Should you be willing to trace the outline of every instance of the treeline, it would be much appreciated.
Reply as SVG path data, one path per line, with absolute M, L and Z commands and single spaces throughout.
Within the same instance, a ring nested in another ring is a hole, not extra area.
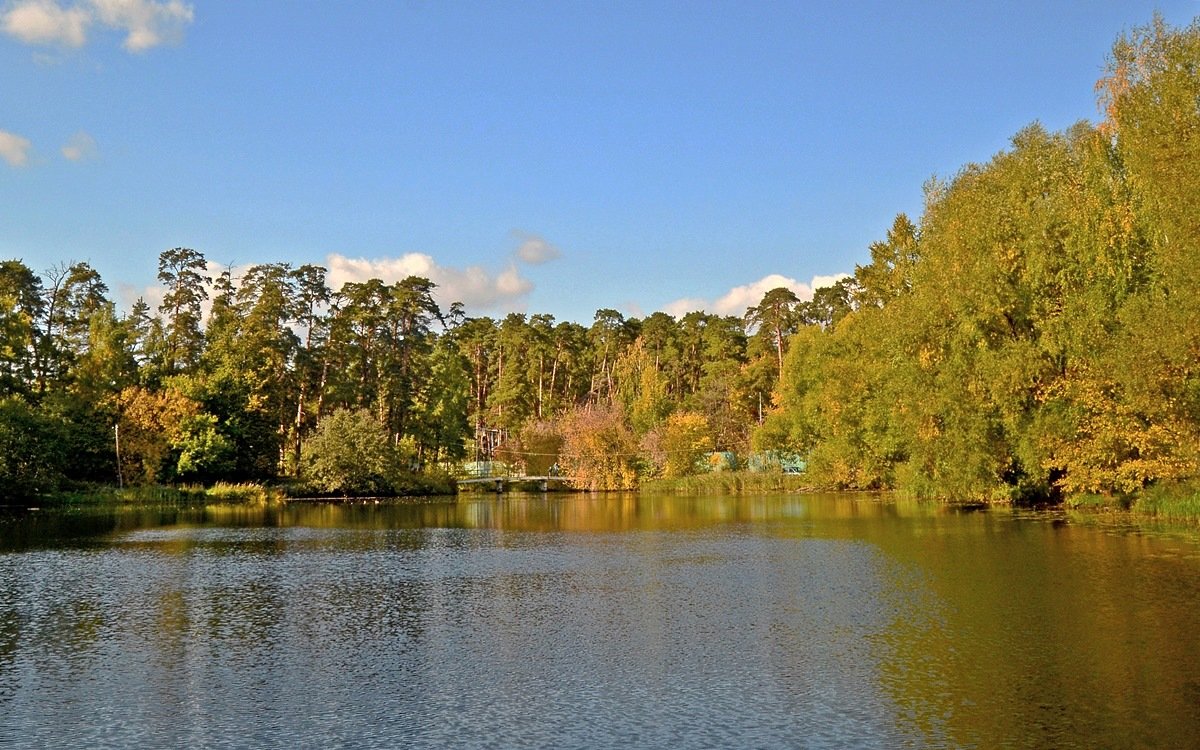
M 1036 124 L 1015 135 L 1010 150 L 928 186 L 925 210 L 917 223 L 902 215 L 853 275 L 803 301 L 786 289 L 773 289 L 741 318 L 700 313 L 629 318 L 606 308 L 587 326 L 542 315 L 468 318 L 459 304 L 440 309 L 427 278 L 350 283 L 331 291 L 322 267 L 270 263 L 209 277 L 202 253 L 178 247 L 159 256 L 158 278 L 164 294 L 156 310 L 141 301 L 119 316 L 100 277 L 85 263 L 61 265 L 38 276 L 19 260 L 0 263 L 0 493 L 40 492 L 71 482 L 299 481 L 320 492 L 400 492 L 470 461 L 502 461 L 541 475 L 555 466 L 593 488 L 628 488 L 647 478 L 689 475 L 714 459 L 727 464 L 803 456 L 813 485 L 850 488 L 898 488 L 922 496 L 973 499 L 1049 498 L 1064 493 L 1126 493 L 1200 474 L 1200 26 L 1174 30 L 1158 19 L 1117 42 L 1099 90 L 1104 120 L 1052 134 Z
M 1200 476 L 1200 24 L 1174 30 L 1158 19 L 1119 40 L 1097 89 L 1105 118 L 1097 127 L 1082 123 L 1056 134 L 1034 125 L 1015 135 L 1010 150 L 928 186 L 925 213 L 916 225 L 901 215 L 883 241 L 871 246 L 872 260 L 846 284 L 849 304 L 835 314 L 833 325 L 792 328 L 779 407 L 756 437 L 757 444 L 792 446 L 808 455 L 810 472 L 824 483 L 847 487 L 898 487 L 923 496 L 1002 499 L 1081 493 L 1120 494 Z
M 176 247 L 159 255 L 158 276 L 164 296 L 155 310 L 139 299 L 128 315 L 119 315 L 99 274 L 85 262 L 56 266 L 40 277 L 19 260 L 0 262 L 0 490 L 9 495 L 43 491 L 74 481 L 132 484 L 299 479 L 327 492 L 383 492 L 420 487 L 420 477 L 451 470 L 465 461 L 498 461 L 543 473 L 553 464 L 597 488 L 631 488 L 643 476 L 691 472 L 696 459 L 713 450 L 745 452 L 752 429 L 770 407 L 778 381 L 779 331 L 762 326 L 751 336 L 743 319 L 694 312 L 677 319 L 659 312 L 640 320 L 602 309 L 589 327 L 544 315 L 467 318 L 459 304 L 440 309 L 430 280 L 413 276 L 390 285 L 375 279 L 330 290 L 323 267 L 262 264 L 209 277 L 202 252 Z

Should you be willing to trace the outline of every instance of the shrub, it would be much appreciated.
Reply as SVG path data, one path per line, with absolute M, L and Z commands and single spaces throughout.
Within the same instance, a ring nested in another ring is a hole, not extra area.
M 338 410 L 322 420 L 316 431 L 304 445 L 302 457 L 302 476 L 317 492 L 342 495 L 374 495 L 391 493 L 400 482 L 401 473 L 397 454 L 384 427 L 376 421 L 368 409 L 354 410 Z
M 63 478 L 63 471 L 68 459 L 65 449 L 65 441 L 61 425 L 47 418 L 19 398 L 7 398 L 0 402 L 0 498 L 26 497 L 56 489 Z
M 578 487 L 593 490 L 610 490 L 633 489 L 637 484 L 638 441 L 619 408 L 611 406 L 588 406 L 568 412 L 562 419 L 563 451 L 562 462 L 564 473 L 572 478 Z

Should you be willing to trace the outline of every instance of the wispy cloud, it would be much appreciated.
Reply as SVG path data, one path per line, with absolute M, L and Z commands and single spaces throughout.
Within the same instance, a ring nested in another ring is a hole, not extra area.
M 830 286 L 848 275 L 846 274 L 823 275 L 815 276 L 809 284 L 778 274 L 770 274 L 752 283 L 734 287 L 714 301 L 696 297 L 679 299 L 662 306 L 661 310 L 677 317 L 693 311 L 702 310 L 713 314 L 742 316 L 749 307 L 757 305 L 768 291 L 781 287 L 788 288 L 802 300 L 807 301 L 812 299 L 814 289 Z
M 98 151 L 95 139 L 89 134 L 83 131 L 79 131 L 60 149 L 64 158 L 75 162 L 89 160 L 95 157 Z
M 7 162 L 11 167 L 22 167 L 28 164 L 32 144 L 28 139 L 7 131 L 0 130 L 0 158 Z
M 178 0 L 159 2 L 152 0 L 90 0 L 100 23 L 128 33 L 122 45 L 129 52 L 140 52 L 164 44 L 174 44 L 182 41 L 184 29 L 194 20 L 193 7 Z
M 515 229 L 511 234 L 521 242 L 515 252 L 516 257 L 523 262 L 533 265 L 539 265 L 561 257 L 561 252 L 558 248 L 539 235 L 523 232 Z
M 469 311 L 512 311 L 524 308 L 524 299 L 534 288 L 533 282 L 521 275 L 515 261 L 497 273 L 478 265 L 461 268 L 439 265 L 432 256 L 422 253 L 410 253 L 399 257 L 375 259 L 351 258 L 338 254 L 330 254 L 326 260 L 328 283 L 331 289 L 338 290 L 347 282 L 362 282 L 376 277 L 386 283 L 393 283 L 413 275 L 425 277 L 438 284 L 433 296 L 444 309 L 454 302 L 462 302 Z
M 141 52 L 163 44 L 171 44 L 181 42 L 185 28 L 194 21 L 194 7 L 179 0 L 87 0 L 67 8 L 55 0 L 15 0 L 0 15 L 0 30 L 28 44 L 49 45 L 77 48 L 86 45 L 90 28 L 97 24 L 124 33 L 123 47 L 130 52 Z

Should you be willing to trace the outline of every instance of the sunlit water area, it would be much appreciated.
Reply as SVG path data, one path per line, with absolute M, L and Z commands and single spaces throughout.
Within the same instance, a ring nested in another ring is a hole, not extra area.
M 377 504 L 293 504 L 276 508 L 217 506 L 14 511 L 0 517 L 0 747 L 572 748 L 1067 748 L 1196 747 L 1200 734 L 1200 533 L 1050 514 L 898 503 L 870 496 L 661 497 L 641 495 L 509 495 Z

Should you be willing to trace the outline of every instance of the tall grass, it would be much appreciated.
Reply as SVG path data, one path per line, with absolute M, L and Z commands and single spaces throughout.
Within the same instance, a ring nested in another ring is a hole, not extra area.
M 69 490 L 59 492 L 46 499 L 63 504 L 116 503 L 141 504 L 165 504 L 210 502 L 236 504 L 261 505 L 282 501 L 285 497 L 280 490 L 257 484 L 219 482 L 209 487 L 198 485 L 142 485 L 119 488 L 108 485 L 78 485 Z
M 1081 494 L 1066 499 L 1063 505 L 1074 510 L 1111 511 L 1127 511 L 1136 515 L 1164 520 L 1200 523 L 1200 480 L 1155 484 L 1135 494 L 1110 496 L 1094 494 Z
M 1144 490 L 1132 504 L 1132 511 L 1138 514 L 1174 521 L 1200 522 L 1200 481 L 1193 480 L 1185 482 L 1155 485 Z
M 648 480 L 641 483 L 640 492 L 652 493 L 693 495 L 704 494 L 759 494 L 801 491 L 812 488 L 804 475 L 788 474 L 772 472 L 722 471 L 673 478 Z

